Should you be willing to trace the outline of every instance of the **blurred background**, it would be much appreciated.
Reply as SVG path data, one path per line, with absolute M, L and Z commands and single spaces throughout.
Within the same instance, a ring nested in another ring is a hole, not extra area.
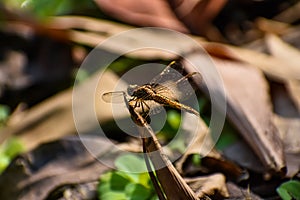
M 79 69 L 85 58 L 99 43 L 116 34 L 138 27 L 162 27 L 187 34 L 204 47 L 216 64 L 224 80 L 229 101 L 226 122 L 220 138 L 217 142 L 217 150 L 221 153 L 215 159 L 218 166 L 214 166 L 200 156 L 202 167 L 195 167 L 195 156 L 190 156 L 185 165 L 193 167 L 182 168 L 183 174 L 190 176 L 209 174 L 217 172 L 223 173 L 227 180 L 234 182 L 241 198 L 251 191 L 265 199 L 300 199 L 299 171 L 300 167 L 300 95 L 300 27 L 300 2 L 296 0 L 195 0 L 191 1 L 181 0 L 136 1 L 132 0 L 3 0 L 0 4 L 0 171 L 0 188 L 3 199 L 72 199 L 76 193 L 78 199 L 102 199 L 98 189 L 99 176 L 109 169 L 99 167 L 93 175 L 90 170 L 95 170 L 94 166 L 86 169 L 89 173 L 80 182 L 78 177 L 62 176 L 62 172 L 71 168 L 74 174 L 78 174 L 86 160 L 73 169 L 72 163 L 85 156 L 78 152 L 84 149 L 75 138 L 77 134 L 72 115 L 72 90 L 75 79 L 81 87 L 88 88 L 90 83 L 96 81 L 95 73 Z M 155 52 L 142 53 L 122 56 L 111 64 L 110 69 L 100 84 L 107 91 L 112 90 L 119 77 L 134 66 L 151 62 L 166 64 L 178 58 L 174 55 L 162 54 Z M 109 138 L 124 145 L 132 142 L 114 123 L 109 105 L 101 103 L 96 105 L 99 122 L 109 134 Z M 173 138 L 172 132 L 178 128 L 181 118 L 179 112 L 167 108 L 168 115 L 166 124 L 159 137 L 163 143 Z M 204 90 L 198 89 L 201 118 L 208 124 L 211 116 L 210 101 Z M 238 168 L 222 171 L 220 165 L 221 160 L 231 161 Z M 88 195 L 79 198 L 77 186 L 83 182 L 90 184 L 84 185 Z M 118 46 L 99 50 L 109 54 L 118 54 Z M 160 42 L 154 38 L 149 38 L 145 36 L 135 38 L 139 42 L 147 41 Z M 87 123 L 87 132 L 92 133 L 97 125 Z M 247 171 L 248 178 L 241 178 L 243 169 Z M 66 191 L 70 191 L 71 195 L 67 198 Z M 175 149 L 180 152 L 180 143 Z M 131 44 L 125 41 L 119 45 Z M 69 165 L 62 160 L 69 159 Z M 25 165 L 21 167 L 19 158 Z M 231 198 L 233 189 L 229 187 Z M 146 198 L 151 199 L 154 192 Z M 182 49 L 183 53 L 191 49 Z M 50 182 L 46 174 L 52 177 Z

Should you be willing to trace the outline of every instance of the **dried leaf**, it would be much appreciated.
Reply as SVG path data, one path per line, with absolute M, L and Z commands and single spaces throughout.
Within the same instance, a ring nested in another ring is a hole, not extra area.
M 278 15 L 274 17 L 274 19 L 282 22 L 292 24 L 292 23 L 297 21 L 298 19 L 299 21 L 300 4 L 300 3 L 296 3 L 296 4 L 283 11 L 283 12 Z
M 237 180 L 242 179 L 243 172 L 241 168 L 234 164 L 229 161 L 225 160 L 222 156 L 214 147 L 214 143 L 211 137 L 209 128 L 208 128 L 203 120 L 200 117 L 197 123 L 193 124 L 193 120 L 185 120 L 186 124 L 182 124 L 182 128 L 186 130 L 191 132 L 195 131 L 195 127 L 197 127 L 196 137 L 193 141 L 180 159 L 180 160 L 176 162 L 176 167 L 181 174 L 185 174 L 186 172 L 183 168 L 183 164 L 186 162 L 188 157 L 193 154 L 198 154 L 202 157 L 201 165 L 206 168 L 207 168 L 212 172 L 221 172 L 227 175 L 230 175 L 232 179 Z
M 300 118 L 286 118 L 275 115 L 274 118 L 274 122 L 278 128 L 279 130 L 280 135 L 284 144 L 285 155 L 287 164 L 287 173 L 286 177 L 290 177 L 291 178 L 295 176 L 300 170 L 300 139 L 299 135 L 300 127 Z
M 274 118 L 274 122 L 278 128 L 279 129 L 280 137 L 281 137 L 284 144 L 284 149 L 286 153 L 300 153 L 300 139 L 299 135 L 300 129 L 300 119 L 298 118 L 286 118 L 275 115 Z
M 192 120 L 186 120 L 183 122 L 189 122 L 188 124 L 184 124 L 181 126 L 186 127 L 187 131 L 190 129 L 194 129 L 189 131 L 193 131 L 194 131 L 195 127 L 198 127 L 196 137 L 192 144 L 190 144 L 187 150 L 184 154 L 176 164 L 176 168 L 178 169 L 180 173 L 183 173 L 182 165 L 186 160 L 189 155 L 194 154 L 199 154 L 203 156 L 207 156 L 219 159 L 221 158 L 221 155 L 214 149 L 212 149 L 214 144 L 210 136 L 210 132 L 207 126 L 204 121 L 200 118 L 199 117 L 198 124 L 193 124 L 189 123 L 194 121 Z
M 95 0 L 99 7 L 106 13 L 118 19 L 133 25 L 141 26 L 145 26 L 149 27 L 150 26 L 163 27 L 183 32 L 188 32 L 188 30 L 182 22 L 180 22 L 173 12 L 169 5 L 167 1 L 162 1 L 162 0 L 151 2 L 144 0 L 137 2 L 133 0 L 119 1 L 113 1 Z
M 277 172 L 281 174 L 284 173 L 285 165 L 282 142 L 281 142 L 278 131 L 272 121 L 272 108 L 269 95 L 269 89 L 266 81 L 261 71 L 242 63 L 234 62 L 227 60 L 222 60 L 215 58 L 213 60 L 218 70 L 222 76 L 227 98 L 228 110 L 228 117 L 233 123 L 262 162 L 265 167 L 269 170 Z M 191 60 L 193 58 L 190 54 L 187 59 Z M 200 60 L 199 55 L 194 58 Z
M 272 20 L 271 20 L 264 18 L 258 18 L 256 21 L 257 27 L 264 32 L 268 33 L 279 34 L 285 34 L 290 31 L 291 28 L 289 24 L 287 24 L 280 22 Z
M 278 37 L 274 35 L 268 35 L 266 38 L 267 43 L 272 55 L 286 63 L 289 65 L 285 65 L 284 68 L 286 71 L 290 71 L 294 73 L 295 73 L 296 77 L 300 77 L 300 51 L 294 47 L 286 43 Z M 297 106 L 299 111 L 300 111 L 300 84 L 299 79 L 289 79 L 285 81 L 285 83 L 289 91 L 294 102 Z
M 298 73 L 298 69 L 295 69 L 295 67 L 290 67 L 290 64 L 272 56 L 262 53 L 247 49 L 233 46 L 225 45 L 218 43 L 203 43 L 205 50 L 210 54 L 215 56 L 214 52 L 217 48 L 217 52 L 222 53 L 221 58 L 225 58 L 233 60 L 241 61 L 259 69 L 274 79 L 278 80 L 283 81 L 291 79 L 300 79 L 300 77 Z M 288 68 L 288 70 L 285 69 Z
M 300 62 L 300 51 L 297 49 L 288 44 L 283 41 L 277 36 L 272 34 L 267 34 L 266 39 L 267 45 L 272 55 L 286 63 L 288 64 L 281 67 L 285 70 L 286 70 L 290 71 L 294 73 L 298 76 L 298 80 L 300 77 L 300 70 L 299 66 Z
M 272 108 L 270 98 L 268 94 L 269 90 L 267 83 L 260 71 L 256 69 L 240 63 L 236 63 L 222 60 L 213 59 L 223 78 L 228 100 L 228 116 L 240 132 L 268 170 L 275 170 L 276 172 L 283 173 L 285 163 L 283 153 L 283 148 L 278 131 L 272 121 Z
M 208 195 L 212 196 L 218 194 L 222 196 L 223 197 L 229 197 L 229 194 L 227 190 L 226 184 L 226 180 L 224 175 L 220 174 L 214 174 L 209 176 L 205 176 L 190 178 L 185 178 L 185 180 L 192 189 L 196 194 L 198 198 Z
M 297 107 L 299 112 L 300 112 L 300 81 L 296 80 L 289 80 L 286 84 L 288 90 L 294 102 Z
M 79 182 L 91 182 L 98 181 L 98 176 L 109 168 L 97 161 L 86 149 L 82 144 L 82 141 L 77 138 L 65 139 L 50 143 L 44 144 L 36 149 L 15 159 L 9 167 L 1 175 L 0 182 L 0 186 L 2 190 L 0 194 L 0 198 L 8 200 L 19 199 L 45 199 L 57 188 L 70 184 L 79 184 Z M 104 142 L 98 139 L 93 138 L 93 142 L 104 147 L 107 142 Z M 102 148 L 102 154 L 106 153 L 107 148 Z M 51 154 L 45 154 L 45 152 L 51 152 Z
M 30 109 L 16 114 L 12 116 L 8 127 L 6 127 L 0 131 L 0 143 L 10 136 L 13 135 L 17 135 L 28 150 L 32 149 L 41 143 L 59 138 L 66 135 L 75 134 L 76 130 L 73 117 L 72 104 L 72 89 L 69 89 L 60 93 L 55 96 L 44 101 Z M 101 100 L 102 91 L 109 91 L 113 89 L 114 85 L 117 81 L 117 77 L 110 72 L 106 72 L 102 77 L 100 82 L 102 90 L 100 91 L 96 94 L 95 105 L 99 120 L 103 122 L 112 118 L 111 108 L 106 103 Z M 78 122 L 76 123 L 84 123 L 77 126 L 85 127 L 86 130 L 90 130 L 99 125 L 97 124 L 92 124 L 90 118 L 89 114 L 86 109 L 86 105 L 90 102 L 93 106 L 94 99 L 90 98 L 81 98 L 77 109 L 80 109 L 83 117 L 85 118 L 84 122 Z M 89 95 L 94 98 L 94 96 L 89 94 L 95 91 L 99 77 L 99 73 L 96 73 L 93 77 L 78 86 L 77 91 L 79 95 L 87 97 Z M 119 113 L 119 116 L 126 116 L 127 112 Z M 100 109 L 102 113 L 98 113 Z

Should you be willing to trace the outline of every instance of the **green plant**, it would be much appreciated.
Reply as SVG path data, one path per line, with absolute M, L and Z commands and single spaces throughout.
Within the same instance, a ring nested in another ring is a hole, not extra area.
M 6 123 L 10 113 L 10 110 L 8 106 L 0 104 L 0 127 L 4 126 Z
M 10 138 L 10 139 L 0 146 L 0 173 L 5 170 L 5 169 L 9 164 L 14 157 L 25 150 L 21 142 L 16 138 Z
M 119 171 L 111 171 L 104 174 L 100 177 L 100 182 L 98 187 L 99 199 L 104 200 L 112 200 L 110 199 L 119 200 L 128 200 L 126 199 L 135 200 L 152 200 L 157 199 L 155 192 L 151 183 L 150 178 L 147 172 L 144 160 L 140 157 L 129 154 L 120 156 L 116 159 L 115 164 L 118 170 Z M 136 173 L 140 171 L 142 173 Z
M 285 200 L 291 200 L 293 199 L 300 200 L 300 181 L 295 180 L 291 180 L 281 184 L 277 189 L 277 192 L 282 199 Z
M 9 6 L 18 9 L 22 9 L 27 11 L 36 16 L 41 18 L 49 16 L 67 14 L 69 14 L 78 10 L 81 10 L 85 8 L 91 8 L 93 5 L 93 1 L 89 0 L 78 1 L 68 0 L 50 0 L 52 1 L 46 0 L 4 0 L 4 3 Z

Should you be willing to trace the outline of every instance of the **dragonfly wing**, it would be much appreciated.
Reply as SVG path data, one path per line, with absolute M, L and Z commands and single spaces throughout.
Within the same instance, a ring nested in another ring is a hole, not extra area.
M 180 96 L 178 98 L 178 99 L 183 100 L 187 99 L 189 97 L 193 94 L 195 93 L 195 91 L 190 82 L 193 79 L 191 78 L 196 78 L 196 77 L 201 79 L 202 78 L 200 73 L 196 72 L 191 72 L 193 73 L 190 73 L 178 80 L 175 85 L 176 85 L 177 89 L 177 90 L 174 91 L 178 91 L 181 93 L 176 95 Z
M 151 80 L 150 84 L 153 84 L 158 83 L 158 84 L 171 80 L 177 80 L 181 77 L 183 76 L 181 74 L 183 70 L 183 67 L 181 63 L 173 61 L 173 62 L 170 63 L 160 74 L 156 76 Z
M 124 97 L 126 97 L 126 93 L 122 91 L 117 91 L 115 92 L 109 92 L 102 94 L 102 98 L 105 102 L 110 103 L 124 103 L 124 99 L 125 101 Z
M 177 101 L 181 100 L 185 100 L 193 94 L 194 94 L 194 90 L 190 82 L 193 77 L 201 77 L 200 73 L 196 72 L 192 72 L 194 73 L 190 73 L 185 76 L 183 76 L 176 81 L 168 81 L 162 84 L 162 86 L 158 86 L 156 92 L 169 98 L 173 100 L 177 100 Z M 168 88 L 167 90 L 162 88 Z
M 150 115 L 154 115 L 160 113 L 164 108 L 162 105 L 152 100 L 145 102 L 150 107 L 150 111 L 149 113 Z

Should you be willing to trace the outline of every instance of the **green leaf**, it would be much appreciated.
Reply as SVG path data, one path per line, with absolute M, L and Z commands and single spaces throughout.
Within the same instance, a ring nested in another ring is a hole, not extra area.
M 4 171 L 9 164 L 11 160 L 9 157 L 3 154 L 0 154 L 0 173 Z
M 114 173 L 113 173 L 111 177 L 110 183 L 112 191 L 113 190 L 119 190 L 123 191 L 128 183 L 130 182 L 130 179 L 129 179 L 127 174 L 122 172 L 118 172 L 118 171 Z
M 291 180 L 282 184 L 277 188 L 277 192 L 283 200 L 289 200 L 293 199 L 300 200 L 300 181 L 292 180 Z
M 104 194 L 100 194 L 99 197 L 100 200 L 125 200 L 129 199 L 127 198 L 125 193 L 123 192 L 116 192 L 110 191 L 112 192 L 108 192 Z
M 147 188 L 151 188 L 152 186 L 150 179 L 149 174 L 145 172 L 146 173 L 141 173 L 139 174 L 138 183 L 139 183 L 145 187 Z
M 128 177 L 126 173 L 115 171 L 117 172 L 110 172 L 102 175 L 100 179 L 99 191 L 103 192 L 104 193 L 110 191 L 123 191 L 128 183 L 130 183 L 130 179 Z
M 181 120 L 181 116 L 178 112 L 174 110 L 170 110 L 169 112 L 168 110 L 167 121 L 174 130 L 178 130 L 179 126 L 180 128 Z
M 115 171 L 111 172 L 107 172 L 100 177 L 100 181 L 98 187 L 99 198 L 102 199 L 133 199 L 133 200 L 138 199 L 155 199 L 156 195 L 154 190 L 150 181 L 149 175 L 147 173 L 135 174 L 138 178 L 137 177 L 138 182 L 137 182 L 131 178 L 131 173 L 126 173 L 122 171 Z
M 10 139 L 5 142 L 5 143 L 0 146 L 0 173 L 6 168 L 14 157 L 23 151 L 24 151 L 24 147 L 23 146 L 19 140 L 15 138 L 10 138 Z
M 98 187 L 99 199 L 127 199 L 131 200 L 156 199 L 156 195 L 150 180 L 149 174 L 145 172 L 143 173 L 129 173 L 125 171 L 141 171 L 141 169 L 146 170 L 144 159 L 140 157 L 130 154 L 127 154 L 120 156 L 116 159 L 115 164 L 117 168 L 123 170 L 123 171 L 118 171 L 108 172 L 104 174 L 100 177 L 100 181 Z
M 198 154 L 193 154 L 192 157 L 192 163 L 196 166 L 201 166 L 201 156 Z
M 146 189 L 143 185 L 134 183 L 131 183 L 127 185 L 125 189 L 126 196 L 131 197 L 127 199 L 134 200 L 146 200 L 150 198 L 151 194 L 151 190 L 147 188 Z
M 12 159 L 13 158 L 20 153 L 24 151 L 24 147 L 20 140 L 19 140 L 16 138 L 10 138 L 6 143 L 4 147 L 4 153 L 9 157 Z
M 126 154 L 119 156 L 115 161 L 115 166 L 116 166 L 118 170 L 122 171 L 135 173 L 140 172 L 146 172 L 147 170 L 144 159 L 140 157 L 130 154 Z
M 4 105 L 1 105 L 0 103 L 0 126 L 6 125 L 5 124 L 9 116 L 10 112 L 10 110 L 8 106 Z

